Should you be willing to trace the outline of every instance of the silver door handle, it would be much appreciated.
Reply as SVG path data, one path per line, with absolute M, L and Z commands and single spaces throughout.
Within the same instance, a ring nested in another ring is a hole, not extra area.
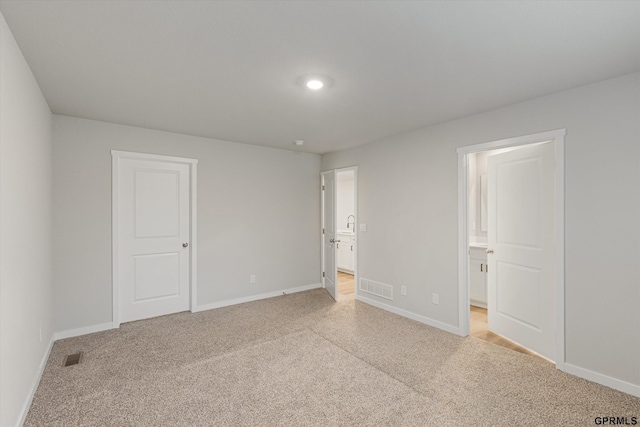
M 185 248 L 186 248 L 190 245 L 188 243 L 184 243 L 181 245 Z
M 341 240 L 331 239 L 330 238 L 330 243 L 339 243 L 340 241 Z
M 494 252 L 494 250 L 490 249 L 486 249 L 486 253 L 489 254 L 493 254 Z

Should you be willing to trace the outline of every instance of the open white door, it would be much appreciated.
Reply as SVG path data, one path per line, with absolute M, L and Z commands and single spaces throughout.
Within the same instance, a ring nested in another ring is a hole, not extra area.
M 334 170 L 322 173 L 322 221 L 323 253 L 322 257 L 323 285 L 332 297 L 336 299 L 337 270 L 336 265 L 336 227 L 336 172 Z
M 489 329 L 551 360 L 555 360 L 555 317 L 554 190 L 555 168 L 553 143 L 544 143 L 488 157 L 488 267 L 488 323 Z
M 119 158 L 117 170 L 117 183 L 114 213 L 117 217 L 117 232 L 114 243 L 117 247 L 117 273 L 119 322 L 125 322 L 189 310 L 190 306 L 191 251 L 190 166 L 184 163 L 137 158 Z

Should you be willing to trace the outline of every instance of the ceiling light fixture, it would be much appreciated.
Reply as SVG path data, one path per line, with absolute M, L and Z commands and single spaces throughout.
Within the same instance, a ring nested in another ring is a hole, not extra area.
M 320 74 L 308 74 L 299 76 L 296 80 L 296 84 L 300 87 L 306 90 L 310 90 L 314 92 L 321 92 L 328 89 L 332 87 L 334 82 L 332 78 L 326 75 Z
M 317 79 L 311 79 L 306 82 L 307 89 L 308 88 L 312 90 L 317 90 L 321 89 L 324 85 L 325 84 L 321 81 Z
M 303 140 L 297 139 L 299 140 L 295 140 L 294 142 L 296 146 L 302 146 L 304 144 L 304 140 Z

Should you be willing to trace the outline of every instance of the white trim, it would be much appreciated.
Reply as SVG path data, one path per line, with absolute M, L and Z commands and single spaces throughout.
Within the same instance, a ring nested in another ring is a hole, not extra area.
M 34 397 L 38 387 L 45 368 L 48 361 L 55 340 L 51 337 L 48 347 L 42 358 L 40 363 L 38 369 L 37 373 L 32 382 L 31 389 L 28 397 L 24 403 L 20 413 L 19 421 L 17 425 L 22 426 L 25 422 Z
M 564 371 L 566 362 L 565 331 L 565 234 L 565 198 L 564 191 L 565 187 L 564 136 L 566 131 L 562 130 L 562 133 L 555 136 L 555 162 L 556 166 L 555 181 L 555 217 L 554 221 L 555 229 L 555 240 L 556 258 L 555 262 L 556 278 L 556 326 L 555 330 L 556 336 L 556 368 L 560 370 Z
M 462 335 L 460 329 L 460 328 L 429 318 L 415 313 L 386 304 L 363 296 L 357 296 L 356 300 L 393 313 L 419 322 L 457 335 Z
M 119 264 L 119 257 L 117 241 L 117 237 L 119 234 L 119 224 L 117 219 L 118 215 L 118 204 L 119 172 L 119 152 L 112 152 L 112 224 L 112 304 L 112 322 L 115 327 L 119 327 L 119 284 L 118 280 Z
M 321 258 L 321 266 L 320 279 L 321 287 L 325 289 L 325 271 L 324 273 L 325 262 L 324 234 L 325 221 L 324 210 L 325 203 L 324 194 L 324 176 L 325 172 L 321 172 L 320 177 L 320 187 L 321 215 L 320 234 L 321 252 L 320 250 Z
M 459 317 L 458 326 L 462 336 L 469 336 L 469 294 L 468 277 L 469 269 L 467 252 L 468 232 L 467 222 L 468 208 L 467 192 L 468 188 L 468 154 L 501 148 L 511 147 L 546 142 L 554 142 L 556 167 L 555 172 L 555 213 L 554 224 L 555 228 L 556 268 L 555 284 L 556 294 L 556 338 L 555 359 L 556 369 L 565 370 L 565 284 L 564 227 L 564 138 L 567 129 L 556 130 L 457 148 L 458 158 L 458 267 Z
M 467 201 L 468 185 L 468 153 L 461 154 L 458 148 L 458 287 L 459 305 L 458 309 L 459 315 L 458 326 L 461 336 L 468 336 L 470 329 L 470 299 L 468 286 L 469 280 L 468 239 L 468 226 L 467 222 L 468 214 L 468 205 Z
M 54 341 L 90 334 L 107 330 L 114 329 L 118 328 L 118 326 L 111 322 L 110 322 L 100 324 L 84 327 L 56 332 L 53 337 Z
M 190 221 L 191 227 L 190 234 L 191 250 L 190 261 L 191 265 L 190 278 L 190 309 L 191 313 L 197 305 L 197 262 L 198 258 L 197 249 L 198 249 L 197 232 L 197 160 L 194 159 L 194 163 L 190 163 L 190 198 L 191 204 L 190 208 L 191 216 Z
M 118 255 L 118 211 L 119 207 L 118 194 L 119 184 L 118 180 L 120 160 L 126 159 L 143 160 L 158 162 L 185 164 L 189 166 L 190 186 L 190 221 L 191 225 L 190 234 L 190 281 L 189 285 L 190 293 L 189 309 L 193 312 L 197 301 L 197 166 L 198 160 L 189 158 L 112 150 L 112 244 L 112 324 L 114 328 L 118 328 L 120 324 L 119 310 Z
M 634 384 L 599 373 L 567 363 L 564 363 L 564 370 L 565 372 L 590 381 L 612 388 L 637 397 L 640 397 L 640 385 Z
M 306 291 L 323 287 L 321 283 L 314 283 L 314 284 L 290 288 L 280 290 L 271 292 L 233 299 L 197 306 L 191 312 L 199 312 L 219 308 L 245 303 L 275 297 L 281 296 L 284 294 L 288 294 Z
M 190 158 L 173 156 L 160 155 L 147 153 L 133 152 L 124 151 L 116 150 L 111 150 L 112 157 L 118 157 L 124 159 L 129 159 L 146 160 L 160 162 L 174 163 L 193 164 L 197 164 L 199 160 Z
M 458 154 L 467 154 L 474 153 L 496 149 L 532 144 L 556 140 L 557 139 L 566 136 L 566 129 L 560 129 L 544 132 L 494 141 L 468 146 L 460 147 L 456 149 Z

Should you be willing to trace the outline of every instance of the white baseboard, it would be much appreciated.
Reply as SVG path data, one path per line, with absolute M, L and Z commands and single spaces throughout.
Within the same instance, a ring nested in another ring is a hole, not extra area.
M 635 396 L 640 397 L 640 386 L 599 373 L 567 363 L 565 363 L 561 370 L 565 372 L 626 393 Z M 356 296 L 356 299 L 360 301 L 376 307 L 417 321 L 458 335 L 462 335 L 459 328 L 401 309 L 392 306 L 366 297 Z
M 57 332 L 54 335 L 54 341 L 94 333 L 117 328 L 112 322 L 105 323 L 91 326 L 68 330 Z
M 623 392 L 640 398 L 640 386 L 602 374 L 567 363 L 564 363 L 564 372 L 589 380 Z
M 227 300 L 198 306 L 193 309 L 192 312 L 199 312 L 224 307 L 270 298 L 287 294 L 301 292 L 323 287 L 320 282 L 314 284 L 291 288 L 283 289 L 276 291 L 245 297 Z
M 460 328 L 448 324 L 402 309 L 365 297 L 358 295 L 356 297 L 357 300 L 376 307 L 422 323 L 441 329 L 454 334 L 462 336 Z
M 49 342 L 47 350 L 43 356 L 41 361 L 36 375 L 32 382 L 31 389 L 28 398 L 25 402 L 22 409 L 19 421 L 18 426 L 22 426 L 26 419 L 28 412 L 30 408 L 44 370 L 48 361 L 53 345 L 55 341 L 53 337 L 52 337 Z

